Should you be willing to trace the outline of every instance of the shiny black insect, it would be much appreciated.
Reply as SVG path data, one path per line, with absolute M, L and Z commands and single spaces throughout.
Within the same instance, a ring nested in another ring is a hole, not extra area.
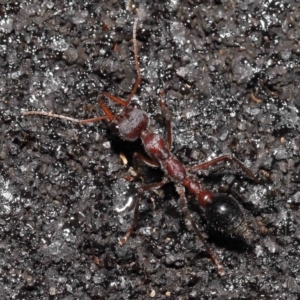
M 190 222 L 195 232 L 204 245 L 207 252 L 217 267 L 219 275 L 223 276 L 226 272 L 216 255 L 208 245 L 189 211 L 185 194 L 185 188 L 197 198 L 199 204 L 204 209 L 207 220 L 210 226 L 224 235 L 239 239 L 250 245 L 255 242 L 257 235 L 256 224 L 251 215 L 244 210 L 233 198 L 222 194 L 215 195 L 210 191 L 203 189 L 191 172 L 206 169 L 211 166 L 223 161 L 230 161 L 234 163 L 245 173 L 257 183 L 259 182 L 255 175 L 237 159 L 230 155 L 224 155 L 191 167 L 186 167 L 171 153 L 172 141 L 171 123 L 164 100 L 160 101 L 161 109 L 166 121 L 167 136 L 166 140 L 159 135 L 150 131 L 149 126 L 149 118 L 146 112 L 142 110 L 139 106 L 132 103 L 131 99 L 135 94 L 141 82 L 141 77 L 139 65 L 136 33 L 138 18 L 136 18 L 133 27 L 133 38 L 135 65 L 137 76 L 136 80 L 131 92 L 126 101 L 123 100 L 107 92 L 102 94 L 125 108 L 119 115 L 113 115 L 109 108 L 99 98 L 98 103 L 106 115 L 90 119 L 80 120 L 60 115 L 45 112 L 35 111 L 28 111 L 23 113 L 23 116 L 34 115 L 41 115 L 68 120 L 74 122 L 81 124 L 95 122 L 106 119 L 117 129 L 120 137 L 127 141 L 133 141 L 140 138 L 143 146 L 149 157 L 146 157 L 138 153 L 134 153 L 134 159 L 141 161 L 152 167 L 159 167 L 164 171 L 165 176 L 161 182 L 145 185 L 140 188 L 140 192 L 148 190 L 158 189 L 168 182 L 173 182 L 179 195 L 179 204 L 186 217 Z M 119 240 L 122 246 L 127 240 L 135 228 L 138 219 L 140 196 L 134 208 L 134 215 L 132 224 L 124 237 Z

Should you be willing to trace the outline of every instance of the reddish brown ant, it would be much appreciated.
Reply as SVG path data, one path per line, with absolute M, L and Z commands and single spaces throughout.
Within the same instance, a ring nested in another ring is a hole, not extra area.
M 205 213 L 208 223 L 214 228 L 226 236 L 230 236 L 241 240 L 250 245 L 256 240 L 256 225 L 252 218 L 246 212 L 234 199 L 226 195 L 215 195 L 211 192 L 203 189 L 196 179 L 190 172 L 206 169 L 211 166 L 223 161 L 230 161 L 234 163 L 253 180 L 258 183 L 259 181 L 254 174 L 237 159 L 230 155 L 224 155 L 191 167 L 186 167 L 171 153 L 172 141 L 171 123 L 164 100 L 160 101 L 161 109 L 166 121 L 166 141 L 159 135 L 151 132 L 148 128 L 149 124 L 149 117 L 139 106 L 131 102 L 132 98 L 135 94 L 141 82 L 141 76 L 138 57 L 138 50 L 136 36 L 138 17 L 134 20 L 133 31 L 133 42 L 135 65 L 137 76 L 131 92 L 126 101 L 123 100 L 107 92 L 102 93 L 107 97 L 125 108 L 120 115 L 113 115 L 110 109 L 99 99 L 98 103 L 106 115 L 90 119 L 80 120 L 61 115 L 37 111 L 28 111 L 23 113 L 23 116 L 34 115 L 41 115 L 68 120 L 82 124 L 108 119 L 114 127 L 118 129 L 119 136 L 126 141 L 133 141 L 140 138 L 145 150 L 149 157 L 146 157 L 138 153 L 134 153 L 135 160 L 140 160 L 150 166 L 160 168 L 164 171 L 165 176 L 161 182 L 145 185 L 140 188 L 140 192 L 148 190 L 158 189 L 170 181 L 174 182 L 177 191 L 179 195 L 179 204 L 186 217 L 190 222 L 195 232 L 204 245 L 207 252 L 217 267 L 219 273 L 222 277 L 225 273 L 224 268 L 215 254 L 208 245 L 189 211 L 185 194 L 185 188 L 196 197 L 200 206 L 204 208 Z M 140 196 L 134 208 L 134 215 L 132 224 L 124 237 L 119 240 L 122 246 L 127 240 L 135 228 L 138 219 Z

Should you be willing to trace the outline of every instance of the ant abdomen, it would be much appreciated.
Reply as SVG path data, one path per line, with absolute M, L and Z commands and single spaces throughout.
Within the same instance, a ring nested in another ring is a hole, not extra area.
M 207 220 L 210 226 L 213 230 L 222 234 L 222 236 L 226 236 L 243 242 L 248 245 L 252 245 L 256 241 L 258 237 L 257 230 L 257 225 L 253 217 L 248 213 L 238 204 L 236 200 L 228 196 L 223 194 L 219 194 L 212 198 L 211 202 L 207 204 L 205 212 Z

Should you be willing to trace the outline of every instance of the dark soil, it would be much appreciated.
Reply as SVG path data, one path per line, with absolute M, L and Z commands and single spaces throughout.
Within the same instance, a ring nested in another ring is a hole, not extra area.
M 233 154 L 263 179 L 264 183 L 259 185 L 243 175 L 235 166 L 223 163 L 197 175 L 207 189 L 232 195 L 251 213 L 264 231 L 257 244 L 247 247 L 240 242 L 222 238 L 209 231 L 203 212 L 193 197 L 187 194 L 191 211 L 226 270 L 226 277 L 220 278 L 201 243 L 180 211 L 174 186 L 169 184 L 156 192 L 147 192 L 143 196 L 139 221 L 133 235 L 123 247 L 118 246 L 118 239 L 124 235 L 132 219 L 132 211 L 117 213 L 116 208 L 122 207 L 129 197 L 136 197 L 139 184 L 122 179 L 131 171 L 133 153 L 142 151 L 140 143 L 125 143 L 112 133 L 105 122 L 82 126 L 66 121 L 37 116 L 22 117 L 22 112 L 29 110 L 51 111 L 76 118 L 89 118 L 103 114 L 97 104 L 97 97 L 103 90 L 126 99 L 136 78 L 132 49 L 132 29 L 135 16 L 131 3 L 117 0 L 108 1 L 98 0 L 0 1 L 0 112 L 1 128 L 0 165 L 0 281 L 1 299 L 278 299 L 299 299 L 300 295 L 300 159 L 299 154 L 300 62 L 300 6 L 298 1 L 139 1 L 141 19 L 137 33 L 142 77 L 142 83 L 134 99 L 150 114 L 152 130 L 164 134 L 164 123 L 159 104 L 159 91 L 164 90 L 166 103 L 172 115 L 174 139 L 173 153 L 186 165 L 193 165 L 224 153 Z M 144 182 L 158 182 L 162 175 L 160 171 L 141 166 Z M 117 115 L 119 107 L 104 99 Z M 122 151 L 129 163 L 125 166 L 120 157 Z

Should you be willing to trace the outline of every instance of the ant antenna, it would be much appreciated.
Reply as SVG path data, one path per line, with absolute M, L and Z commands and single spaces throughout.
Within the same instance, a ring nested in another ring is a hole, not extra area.
M 138 16 L 137 16 L 134 22 L 133 29 L 133 42 L 134 52 L 135 64 L 138 78 L 139 77 L 141 77 L 140 69 L 139 64 L 138 54 L 138 50 L 136 36 L 137 26 L 139 18 Z
M 134 22 L 133 29 L 133 40 L 132 38 L 134 51 L 135 66 L 137 74 L 137 77 L 135 83 L 131 92 L 127 99 L 126 104 L 127 107 L 130 103 L 132 98 L 135 94 L 141 81 L 141 74 L 139 65 L 138 52 L 138 48 L 136 36 L 138 20 L 139 20 L 139 16 L 137 15 L 137 16 Z M 138 9 L 137 11 L 137 14 L 139 13 Z
M 77 123 L 82 124 L 88 123 L 95 122 L 106 119 L 115 118 L 116 116 L 110 114 L 110 115 L 101 116 L 90 119 L 88 119 L 82 120 L 69 117 L 63 115 L 53 114 L 52 112 L 36 111 L 26 111 L 22 113 L 22 116 L 35 115 L 41 115 L 46 116 L 52 118 L 56 118 L 65 120 Z

